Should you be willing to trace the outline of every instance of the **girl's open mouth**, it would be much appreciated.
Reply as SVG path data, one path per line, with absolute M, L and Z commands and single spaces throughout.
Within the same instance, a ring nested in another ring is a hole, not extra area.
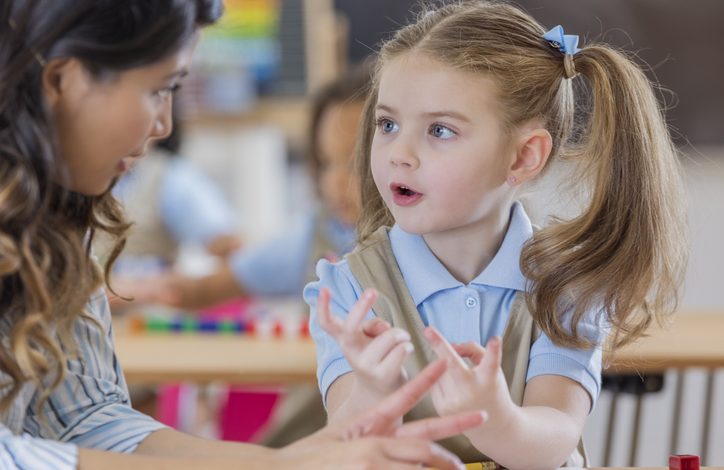
M 394 203 L 399 206 L 409 206 L 415 204 L 422 198 L 423 194 L 416 191 L 412 188 L 406 185 L 398 183 L 393 183 L 389 186 L 392 192 Z

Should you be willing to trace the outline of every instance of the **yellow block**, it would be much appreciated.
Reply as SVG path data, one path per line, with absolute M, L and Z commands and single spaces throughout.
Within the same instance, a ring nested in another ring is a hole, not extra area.
M 483 463 L 470 463 L 465 465 L 466 469 L 467 470 L 495 470 L 499 467 L 493 462 L 485 462 Z

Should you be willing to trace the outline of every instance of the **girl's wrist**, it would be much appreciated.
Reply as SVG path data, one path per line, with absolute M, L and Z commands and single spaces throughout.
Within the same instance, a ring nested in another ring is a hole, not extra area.
M 360 390 L 360 398 L 363 399 L 367 396 L 371 395 L 378 400 L 387 396 L 399 389 L 406 381 L 406 377 L 401 373 L 396 380 L 388 384 L 383 383 L 380 381 L 368 380 L 359 375 L 361 374 L 356 374 L 356 379 L 355 390 Z
M 479 442 L 485 442 L 492 432 L 497 435 L 512 435 L 515 424 L 520 419 L 521 407 L 515 404 L 511 399 L 500 401 L 494 406 L 483 409 L 488 413 L 488 419 L 480 426 L 464 433 L 477 448 Z

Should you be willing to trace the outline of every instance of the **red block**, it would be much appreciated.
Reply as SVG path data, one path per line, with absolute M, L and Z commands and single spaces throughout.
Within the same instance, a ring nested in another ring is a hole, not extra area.
M 673 455 L 669 457 L 669 470 L 700 470 L 700 457 L 696 455 Z

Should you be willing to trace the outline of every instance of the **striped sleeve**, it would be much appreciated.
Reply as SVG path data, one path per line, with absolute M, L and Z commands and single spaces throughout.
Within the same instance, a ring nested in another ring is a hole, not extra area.
M 75 339 L 79 347 L 78 356 L 68 360 L 68 373 L 59 387 L 55 389 L 41 409 L 42 417 L 36 414 L 37 405 L 36 396 L 28 408 L 23 430 L 32 435 L 100 450 L 131 452 L 152 432 L 164 428 L 164 425 L 133 409 L 131 405 L 125 380 L 114 351 L 110 313 L 105 293 L 101 292 L 91 299 L 87 310 L 101 325 L 79 318 L 74 330 Z
M 4 470 L 70 470 L 77 469 L 78 451 L 75 445 L 53 441 L 45 439 L 32 437 L 26 434 L 17 436 L 0 423 L 0 468 Z

